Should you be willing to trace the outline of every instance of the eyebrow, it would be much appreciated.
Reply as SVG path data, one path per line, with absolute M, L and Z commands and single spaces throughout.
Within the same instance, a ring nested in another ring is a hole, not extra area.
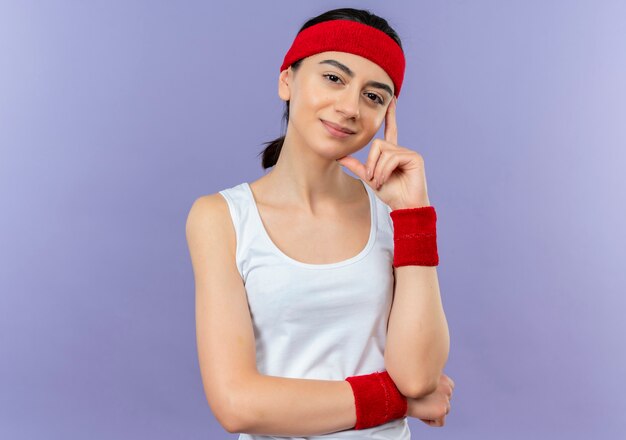
M 354 72 L 350 68 L 336 60 L 332 59 L 327 59 L 329 60 L 324 60 L 318 63 L 321 64 L 329 64 L 334 66 L 338 68 L 351 77 L 354 77 Z M 391 96 L 394 94 L 390 86 L 384 83 L 379 82 L 375 81 L 368 81 L 365 86 L 370 86 L 384 90 Z

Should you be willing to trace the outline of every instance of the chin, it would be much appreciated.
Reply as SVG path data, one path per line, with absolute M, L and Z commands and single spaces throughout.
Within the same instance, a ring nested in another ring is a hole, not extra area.
M 335 160 L 351 153 L 344 149 L 339 149 L 334 146 L 329 146 L 325 148 L 321 146 L 315 150 L 319 156 L 329 160 Z

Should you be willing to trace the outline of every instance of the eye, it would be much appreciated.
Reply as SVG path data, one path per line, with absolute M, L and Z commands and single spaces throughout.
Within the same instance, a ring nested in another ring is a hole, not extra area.
M 331 74 L 324 74 L 323 76 L 333 83 L 337 83 L 337 81 L 333 81 L 330 77 L 340 79 L 337 75 Z
M 374 93 L 370 92 L 366 93 L 371 96 L 374 96 L 374 99 L 371 100 L 377 102 L 381 105 L 385 104 L 384 103 L 384 99 L 383 99 L 378 95 Z

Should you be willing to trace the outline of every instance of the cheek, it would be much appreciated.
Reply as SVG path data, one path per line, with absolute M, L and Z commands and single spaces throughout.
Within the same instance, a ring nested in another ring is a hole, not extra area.
M 308 78 L 307 80 L 302 82 L 299 92 L 300 92 L 300 99 L 307 105 L 315 105 L 320 103 L 324 101 L 326 94 L 325 90 L 321 86 L 314 78 Z
M 378 113 L 375 119 L 375 121 L 376 127 L 380 128 L 380 127 L 383 123 L 385 119 L 386 114 L 386 110 L 385 110 L 378 112 Z
M 304 94 L 304 100 L 309 106 L 314 107 L 318 106 L 326 102 L 328 98 L 325 92 L 318 87 L 311 86 L 303 90 Z
M 368 124 L 367 129 L 369 132 L 376 133 L 380 128 L 383 123 L 384 119 L 384 115 L 377 114 L 371 118 L 370 124 Z

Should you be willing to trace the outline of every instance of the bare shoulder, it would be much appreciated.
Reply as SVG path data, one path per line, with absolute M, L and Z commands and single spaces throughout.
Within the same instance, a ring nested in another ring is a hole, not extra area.
M 193 203 L 189 211 L 187 221 L 187 227 L 196 227 L 198 223 L 203 223 L 210 222 L 212 226 L 216 226 L 227 223 L 228 217 L 229 215 L 227 202 L 220 193 L 214 193 L 212 194 L 204 195 L 197 198 Z
M 228 205 L 223 196 L 219 192 L 198 197 L 193 203 L 187 215 L 186 228 L 186 234 L 187 240 L 190 246 L 199 242 L 205 242 L 210 241 L 213 246 L 218 242 L 222 243 L 226 248 L 231 250 L 234 256 L 235 248 L 235 233 Z

